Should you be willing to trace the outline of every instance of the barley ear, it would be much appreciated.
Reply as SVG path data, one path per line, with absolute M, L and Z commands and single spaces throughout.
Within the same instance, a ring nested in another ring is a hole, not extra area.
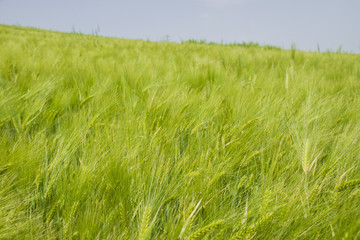
M 221 225 L 222 225 L 224 221 L 222 220 L 218 220 L 198 230 L 190 235 L 187 239 L 188 240 L 194 240 L 198 239 L 202 236 L 213 230 L 217 228 Z
M 310 170 L 310 163 L 308 154 L 309 152 L 309 139 L 306 139 L 306 140 L 303 151 L 302 156 L 302 167 L 306 175 Z
M 57 211 L 60 204 L 60 200 L 57 202 L 56 203 L 51 210 L 46 220 L 47 223 L 50 223 L 51 222 L 53 217 L 54 217 L 56 211 Z
M 121 228 L 122 227 L 125 231 L 127 227 L 126 224 L 126 214 L 124 206 L 121 202 L 118 207 L 119 211 L 120 219 Z
M 124 234 L 123 235 L 125 239 L 129 239 L 129 233 L 127 225 L 126 216 L 126 212 L 123 204 L 121 203 L 119 206 L 119 210 L 121 225 Z
M 195 219 L 194 217 L 202 201 L 201 199 L 197 204 L 193 210 L 190 215 L 185 222 L 183 227 L 182 228 L 179 236 L 178 239 L 183 239 L 183 236 L 186 236 Z
M 352 188 L 358 185 L 360 185 L 360 179 L 357 179 L 353 180 L 347 181 L 338 186 L 336 189 L 337 192 L 340 192 L 350 188 Z
M 74 217 L 79 205 L 79 203 L 77 200 L 73 205 L 67 218 L 67 222 L 64 228 L 64 233 L 66 236 L 69 230 L 69 226 L 70 227 L 73 221 Z
M 139 234 L 139 240 L 143 240 L 148 238 L 150 233 L 148 230 L 149 228 L 150 217 L 152 210 L 153 209 L 149 206 L 147 206 L 144 211 L 143 214 L 140 225 Z

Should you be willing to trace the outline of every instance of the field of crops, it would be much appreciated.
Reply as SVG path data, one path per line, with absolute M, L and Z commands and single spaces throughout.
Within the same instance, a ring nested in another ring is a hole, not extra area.
M 360 55 L 343 53 L 324 53 L 261 47 L 251 44 L 221 45 L 192 41 L 179 43 L 116 39 L 70 33 L 61 33 L 25 28 L 0 25 L 0 239 L 248 239 L 360 239 Z

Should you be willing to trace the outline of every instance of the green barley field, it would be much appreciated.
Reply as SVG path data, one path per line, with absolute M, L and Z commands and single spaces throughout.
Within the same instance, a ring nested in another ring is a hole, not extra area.
M 0 239 L 189 239 L 360 239 L 360 54 L 326 52 L 326 53 L 285 50 L 269 46 L 261 47 L 255 44 L 236 44 L 224 45 L 193 41 L 178 43 L 118 39 L 72 33 L 59 33 L 28 28 L 0 25 Z

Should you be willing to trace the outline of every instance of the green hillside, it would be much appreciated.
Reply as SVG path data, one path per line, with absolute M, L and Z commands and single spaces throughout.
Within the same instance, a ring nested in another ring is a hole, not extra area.
M 360 55 L 341 53 L 322 53 L 262 47 L 253 44 L 233 45 L 208 44 L 191 41 L 180 44 L 176 43 L 118 39 L 0 25 L 0 239 L 227 239 L 360 239 Z

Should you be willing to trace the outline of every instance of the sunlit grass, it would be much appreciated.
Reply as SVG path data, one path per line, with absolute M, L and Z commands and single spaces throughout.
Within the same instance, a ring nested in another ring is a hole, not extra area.
M 67 34 L 0 25 L 0 239 L 332 239 L 360 239 L 360 173 L 359 169 L 360 151 L 360 56 L 353 54 L 301 52 L 294 49 L 288 51 L 250 44 L 225 46 L 192 41 L 182 43 L 134 41 L 73 34 Z

